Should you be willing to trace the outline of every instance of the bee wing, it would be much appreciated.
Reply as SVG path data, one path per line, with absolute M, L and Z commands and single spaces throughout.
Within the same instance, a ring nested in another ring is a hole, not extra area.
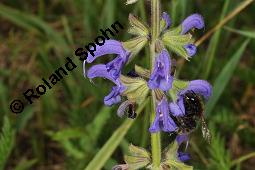
M 209 130 L 207 125 L 203 116 L 201 118 L 202 132 L 203 137 L 204 137 L 209 144 L 211 143 L 211 137 L 212 139 L 211 135 L 210 130 Z
M 128 100 L 127 100 L 123 102 L 119 107 L 117 111 L 117 114 L 119 117 L 123 117 L 125 114 L 126 109 L 131 103 L 132 105 L 132 102 Z

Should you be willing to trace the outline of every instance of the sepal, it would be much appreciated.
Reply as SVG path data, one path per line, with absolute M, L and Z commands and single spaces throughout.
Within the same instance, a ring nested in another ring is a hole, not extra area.
M 169 145 L 168 149 L 166 151 L 164 157 L 165 155 L 165 160 L 161 163 L 161 167 L 169 167 L 169 169 L 174 169 L 189 170 L 193 170 L 193 167 L 185 164 L 179 160 L 177 154 L 178 156 L 178 149 L 179 147 L 177 142 L 175 140 L 173 143 Z
M 131 52 L 131 56 L 129 58 L 129 63 L 132 60 L 133 56 L 134 56 L 145 46 L 148 41 L 147 37 L 141 36 L 137 36 L 139 37 L 136 37 L 127 41 L 123 42 L 122 41 L 123 46 L 127 51 Z
M 130 156 L 125 155 L 124 158 L 125 161 L 129 168 L 130 169 L 139 169 L 148 166 L 150 163 L 151 162 L 150 153 L 148 152 L 143 148 L 135 146 L 131 144 L 129 147 L 130 155 Z
M 193 44 L 193 42 L 192 35 L 190 34 L 181 35 L 181 27 L 178 27 L 172 30 L 167 31 L 163 34 L 162 38 L 164 45 L 168 47 L 171 50 L 177 54 L 183 57 L 187 60 L 191 57 L 190 52 L 190 51 L 185 48 L 187 45 L 188 44 Z
M 139 78 L 133 78 L 121 75 L 120 79 L 122 84 L 126 87 L 126 90 L 121 94 L 128 97 L 126 98 L 130 101 L 134 102 L 138 104 L 141 104 L 145 99 L 149 93 L 149 89 L 147 85 L 147 83 L 144 79 L 137 77 Z
M 176 101 L 178 97 L 178 93 L 183 90 L 187 88 L 189 84 L 189 81 L 185 81 L 177 79 L 174 79 L 173 83 L 173 87 L 169 90 L 170 95 L 174 102 L 176 102 Z
M 138 18 L 133 15 L 133 14 L 129 14 L 129 20 L 131 27 L 132 28 L 129 28 L 128 32 L 131 34 L 141 36 L 145 36 L 145 37 L 149 35 L 149 30 L 147 26 L 137 19 Z
M 135 65 L 135 71 L 140 77 L 149 78 L 150 76 L 150 71 L 147 69 L 141 67 L 137 65 Z

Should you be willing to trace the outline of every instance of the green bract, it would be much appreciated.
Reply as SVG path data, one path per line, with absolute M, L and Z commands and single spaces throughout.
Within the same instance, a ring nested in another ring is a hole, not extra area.
M 181 26 L 178 27 L 170 30 L 169 30 L 164 33 L 162 37 L 162 40 L 165 46 L 166 46 L 172 51 L 183 57 L 187 60 L 189 60 L 190 57 L 184 47 L 186 44 L 190 44 L 194 42 L 191 34 L 187 34 L 181 35 Z

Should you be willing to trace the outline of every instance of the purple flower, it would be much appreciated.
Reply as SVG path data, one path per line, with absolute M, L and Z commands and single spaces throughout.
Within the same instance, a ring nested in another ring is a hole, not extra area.
M 162 18 L 165 22 L 166 24 L 166 28 L 164 29 L 169 29 L 171 25 L 171 20 L 169 14 L 165 12 L 163 12 L 162 17 Z
M 156 110 L 156 116 L 154 120 L 154 121 L 149 129 L 149 130 L 151 133 L 155 133 L 161 130 L 165 132 L 171 132 L 175 131 L 177 127 L 176 125 L 170 116 L 170 114 L 168 104 L 166 98 L 163 98 L 158 104 Z
M 193 14 L 189 16 L 182 22 L 182 30 L 181 34 L 185 34 L 190 30 L 194 28 L 199 29 L 205 28 L 204 27 L 204 21 L 202 16 L 198 14 Z
M 181 25 L 181 30 L 175 33 L 178 35 L 174 35 L 177 36 L 179 35 L 177 34 L 183 35 L 189 32 L 192 28 L 200 29 L 204 28 L 204 21 L 202 16 L 198 14 L 192 14 L 183 21 Z M 190 42 L 185 43 L 180 45 L 182 47 L 186 50 L 187 55 L 190 57 L 194 56 L 196 54 L 197 50 L 196 46 Z M 162 17 L 165 21 L 167 26 L 166 26 L 167 28 L 165 29 L 169 29 L 171 24 L 171 22 L 170 18 L 168 14 L 164 12 L 162 15 Z M 165 31 L 164 29 L 163 31 Z
M 183 152 L 180 151 L 180 145 L 183 143 L 188 141 L 189 139 L 187 135 L 185 134 L 181 134 L 183 135 L 178 135 L 176 138 L 176 140 L 178 144 L 179 148 L 178 149 L 177 157 L 178 157 L 180 161 L 185 162 L 189 160 L 190 160 L 190 156 L 189 153 Z M 187 145 L 185 149 L 186 151 L 187 147 Z
M 196 46 L 193 44 L 188 44 L 184 46 L 185 50 L 186 50 L 188 55 L 190 56 L 194 56 L 196 54 L 197 50 Z
M 153 71 L 148 82 L 148 85 L 150 89 L 156 89 L 158 88 L 164 91 L 165 91 L 169 90 L 172 86 L 173 78 L 170 74 L 171 63 L 169 53 L 164 49 L 156 58 Z
M 104 99 L 104 104 L 108 106 L 110 106 L 114 104 L 119 103 L 121 100 L 120 94 L 124 92 L 126 88 L 122 84 L 119 79 L 115 79 L 111 74 L 111 72 L 108 72 L 107 66 L 103 64 L 99 64 L 94 66 L 93 66 L 89 69 L 87 74 L 88 78 L 92 79 L 98 77 L 107 78 L 105 79 L 111 80 L 114 84 L 115 82 L 116 86 L 112 87 L 112 90 L 109 95 L 107 95 Z
M 118 85 L 120 86 L 116 86 L 112 87 L 112 91 L 106 96 L 104 98 L 104 104 L 108 106 L 112 106 L 112 105 L 120 102 L 121 101 L 121 97 L 120 94 L 124 92 L 126 88 L 122 85 Z
M 114 40 L 106 40 L 106 42 L 101 46 L 97 45 L 96 48 L 97 50 L 94 52 L 94 56 L 92 56 L 89 52 L 87 59 L 85 60 L 83 64 L 84 76 L 86 76 L 85 64 L 87 63 L 91 63 L 96 59 L 99 57 L 109 54 L 117 54 L 117 57 L 113 60 L 106 64 L 107 70 L 108 73 L 109 71 L 113 78 L 118 78 L 121 72 L 121 70 L 127 61 L 130 54 L 130 53 L 126 51 L 123 47 L 121 42 Z
M 87 58 L 84 62 L 83 67 L 84 71 L 84 75 L 86 75 L 85 66 L 86 63 L 91 63 L 97 58 L 104 55 L 109 54 L 117 54 L 117 57 L 108 63 L 106 64 L 98 64 L 93 66 L 88 70 L 87 77 L 90 79 L 97 78 L 95 77 L 100 77 L 105 78 L 112 81 L 116 86 L 112 87 L 112 91 L 108 94 L 110 95 L 105 96 L 104 101 L 105 105 L 110 106 L 114 104 L 119 103 L 121 100 L 120 94 L 124 92 L 126 88 L 121 83 L 119 78 L 123 67 L 127 61 L 129 56 L 129 52 L 126 51 L 123 47 L 121 43 L 115 40 L 109 40 L 104 43 L 104 45 L 100 46 L 97 45 L 96 49 L 98 49 L 93 53 L 96 55 L 92 56 L 90 53 Z
M 184 116 L 185 113 L 184 100 L 183 96 L 188 92 L 192 92 L 203 97 L 207 100 L 209 99 L 209 98 L 212 94 L 212 87 L 207 81 L 203 80 L 193 80 L 192 82 L 191 80 L 188 86 L 188 87 L 180 91 L 177 95 L 178 98 L 177 99 L 176 103 L 173 103 L 173 102 L 169 104 L 170 112 L 175 116 Z

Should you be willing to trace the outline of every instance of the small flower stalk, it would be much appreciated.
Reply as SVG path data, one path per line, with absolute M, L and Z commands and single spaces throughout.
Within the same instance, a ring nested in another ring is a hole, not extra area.
M 193 167 L 186 164 L 185 163 L 192 158 L 186 150 L 188 146 L 189 135 L 194 131 L 199 123 L 201 123 L 202 136 L 210 143 L 211 137 L 210 132 L 207 127 L 204 116 L 204 102 L 208 101 L 212 93 L 212 87 L 206 80 L 196 80 L 186 81 L 178 79 L 175 74 L 176 65 L 173 58 L 176 57 L 182 57 L 187 60 L 191 60 L 196 55 L 197 51 L 192 34 L 193 30 L 201 30 L 205 26 L 203 18 L 200 14 L 192 14 L 182 21 L 178 27 L 172 27 L 171 17 L 165 12 L 160 12 L 160 0 L 151 0 L 151 26 L 139 20 L 139 18 L 130 13 L 129 17 L 130 27 L 127 31 L 135 37 L 124 42 L 113 40 L 107 40 L 103 46 L 98 46 L 94 56 L 89 55 L 83 64 L 84 76 L 92 80 L 100 77 L 109 80 L 114 84 L 108 95 L 104 97 L 103 103 L 107 106 L 119 105 L 117 115 L 120 117 L 136 118 L 135 107 L 140 105 L 144 102 L 146 98 L 151 98 L 151 124 L 148 130 L 151 135 L 151 151 L 132 145 L 129 146 L 130 153 L 124 157 L 125 164 L 121 164 L 114 167 L 115 170 L 137 169 L 146 168 L 156 170 L 185 169 L 193 169 Z M 142 49 L 146 47 L 150 49 L 150 68 L 146 68 L 136 65 L 134 69 L 126 75 L 121 74 L 123 69 L 131 60 L 133 60 Z M 165 133 L 175 135 L 176 139 L 169 143 L 169 147 L 161 151 L 160 133 Z M 92 65 L 87 71 L 87 64 L 91 65 L 96 60 L 108 54 L 117 55 L 110 62 L 102 64 Z M 126 5 L 137 3 L 137 0 L 127 0 Z M 181 146 L 186 144 L 186 148 L 184 151 Z

